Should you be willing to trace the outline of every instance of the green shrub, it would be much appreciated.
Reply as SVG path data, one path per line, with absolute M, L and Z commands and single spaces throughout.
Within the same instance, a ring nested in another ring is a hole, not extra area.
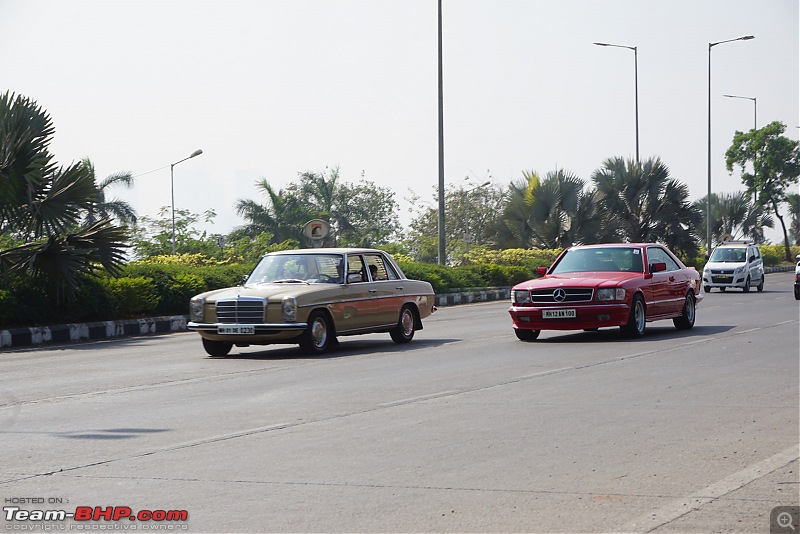
M 170 280 L 161 296 L 161 302 L 159 308 L 165 314 L 184 314 L 188 313 L 189 301 L 193 296 L 206 291 L 206 284 L 202 277 L 191 273 L 177 273 Z
M 103 280 L 102 284 L 112 299 L 118 318 L 129 318 L 153 312 L 157 309 L 160 299 L 156 285 L 152 279 L 143 276 L 133 277 L 107 278 Z

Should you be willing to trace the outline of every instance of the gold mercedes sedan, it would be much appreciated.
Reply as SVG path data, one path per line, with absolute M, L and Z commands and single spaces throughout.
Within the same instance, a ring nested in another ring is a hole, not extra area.
M 338 248 L 313 248 L 269 253 L 264 256 L 242 286 L 209 291 L 191 298 L 189 329 L 199 333 L 205 350 L 210 356 L 225 357 L 234 346 L 282 344 L 298 344 L 305 354 L 321 354 L 337 343 L 339 337 L 366 333 L 387 332 L 396 343 L 409 343 L 417 330 L 423 329 L 422 320 L 436 311 L 434 290 L 429 282 L 408 279 L 388 253 L 374 249 Z

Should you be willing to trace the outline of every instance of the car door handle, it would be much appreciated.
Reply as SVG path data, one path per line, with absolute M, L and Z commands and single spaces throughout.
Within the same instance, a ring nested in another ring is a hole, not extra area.
M 396 286 L 395 289 L 398 290 L 403 290 L 404 288 L 404 286 Z
M 368 291 L 371 293 L 377 293 L 377 290 L 375 289 L 369 289 Z
M 674 282 L 675 281 L 675 277 L 674 276 L 670 276 L 669 278 L 670 282 Z

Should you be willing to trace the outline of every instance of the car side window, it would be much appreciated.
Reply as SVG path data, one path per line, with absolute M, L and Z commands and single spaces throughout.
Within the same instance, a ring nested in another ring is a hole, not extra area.
M 379 281 L 392 280 L 397 278 L 397 276 L 386 262 L 382 256 L 375 254 L 364 255 L 372 280 L 375 281 Z
M 360 255 L 348 255 L 347 260 L 347 283 L 367 282 L 368 279 L 365 265 Z
M 681 269 L 678 265 L 664 250 L 659 247 L 648 247 L 647 251 L 648 259 L 648 263 L 651 265 L 655 263 L 665 263 L 667 272 Z

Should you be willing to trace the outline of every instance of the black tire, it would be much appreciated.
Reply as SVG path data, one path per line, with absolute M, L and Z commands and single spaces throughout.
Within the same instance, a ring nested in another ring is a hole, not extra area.
M 690 292 L 686 296 L 681 316 L 673 319 L 675 327 L 682 330 L 686 330 L 690 329 L 694 326 L 696 313 L 695 302 L 694 295 Z
M 309 316 L 306 331 L 301 335 L 299 343 L 301 351 L 305 354 L 310 355 L 324 354 L 332 344 L 335 337 L 335 333 L 332 328 L 326 314 L 320 311 L 314 311 Z
M 583 330 L 586 332 L 594 332 L 599 331 L 599 328 L 587 328 Z
M 232 343 L 228 342 L 208 340 L 202 337 L 202 341 L 204 349 L 210 356 L 215 357 L 225 357 L 231 351 L 232 347 Z
M 758 292 L 762 292 L 764 288 L 764 277 L 762 274 L 762 277 L 759 284 L 758 284 L 757 288 L 756 288 Z
M 644 335 L 646 328 L 646 310 L 642 295 L 636 294 L 633 298 L 628 323 L 624 326 L 620 327 L 624 334 L 629 337 L 634 338 L 642 337 Z
M 704 286 L 704 289 L 705 293 L 710 293 L 711 291 L 711 287 L 709 286 Z
M 742 289 L 743 289 L 743 292 L 746 293 L 750 292 L 751 281 L 749 276 L 748 276 Z
M 413 309 L 411 306 L 405 305 L 401 310 L 397 325 L 390 331 L 390 336 L 395 343 L 408 343 L 413 339 L 415 332 L 416 317 Z
M 515 334 L 518 339 L 527 342 L 536 340 L 540 334 L 540 330 L 536 330 L 522 329 L 515 328 L 514 331 Z
M 794 296 L 796 300 L 800 300 L 800 288 L 799 290 L 796 286 L 794 289 Z

